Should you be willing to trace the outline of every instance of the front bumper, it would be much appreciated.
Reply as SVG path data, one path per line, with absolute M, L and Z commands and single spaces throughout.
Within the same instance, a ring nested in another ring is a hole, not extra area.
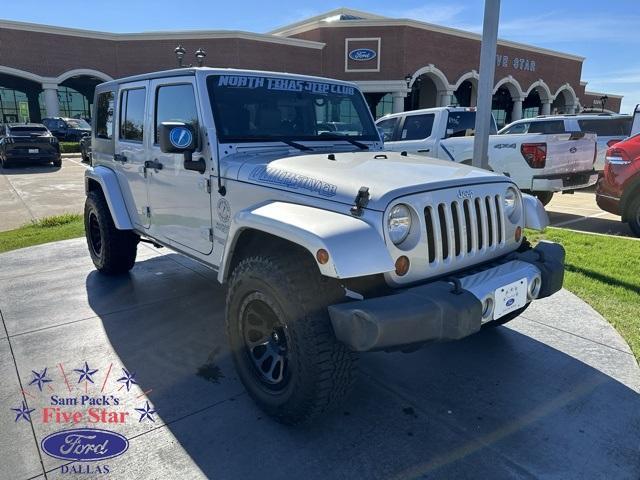
M 533 249 L 509 254 L 498 263 L 482 269 L 475 269 L 453 279 L 440 280 L 418 286 L 397 290 L 390 295 L 328 306 L 329 313 L 336 337 L 355 351 L 368 351 L 401 348 L 428 342 L 455 340 L 463 338 L 479 331 L 483 323 L 483 301 L 488 297 L 493 297 L 494 290 L 522 278 L 527 278 L 530 286 L 536 277 L 541 282 L 539 292 L 533 297 L 528 293 L 527 303 L 534 299 L 548 297 L 562 288 L 564 274 L 564 250 L 561 245 L 549 242 L 542 242 Z
M 532 182 L 531 191 L 549 191 L 553 192 L 586 188 L 595 184 L 598 180 L 599 175 L 596 170 L 561 174 L 533 176 Z

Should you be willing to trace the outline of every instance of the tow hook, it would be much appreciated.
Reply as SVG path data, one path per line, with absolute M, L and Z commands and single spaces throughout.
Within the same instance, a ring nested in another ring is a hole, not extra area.
M 364 209 L 368 203 L 370 196 L 369 192 L 369 188 L 365 186 L 361 186 L 359 190 L 353 205 L 350 210 L 351 214 L 358 217 L 362 215 Z

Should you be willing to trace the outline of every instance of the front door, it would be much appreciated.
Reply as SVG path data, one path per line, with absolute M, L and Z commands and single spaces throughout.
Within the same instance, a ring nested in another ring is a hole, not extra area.
M 199 147 L 193 154 L 193 160 L 204 159 L 207 164 L 206 173 L 211 171 L 210 161 L 204 151 L 206 143 L 202 136 L 202 115 L 195 92 L 195 85 L 192 78 L 178 77 L 173 79 L 158 79 L 150 82 L 153 99 L 152 116 L 149 120 L 151 131 L 150 146 L 147 160 L 154 166 L 146 169 L 149 186 L 149 201 L 151 212 L 151 233 L 153 237 L 174 242 L 202 254 L 210 254 L 213 246 L 211 207 L 210 194 L 207 187 L 208 174 L 184 169 L 184 154 L 163 153 L 160 148 L 158 136 L 161 122 L 179 121 L 193 125 L 200 138 Z
M 113 157 L 115 169 L 117 173 L 122 192 L 126 197 L 130 217 L 137 226 L 145 228 L 149 227 L 147 182 L 143 168 L 146 157 L 146 146 L 150 132 L 145 130 L 145 113 L 148 107 L 147 95 L 148 91 L 148 81 L 128 84 L 120 89 L 118 104 L 118 126 L 116 134 L 115 153 Z

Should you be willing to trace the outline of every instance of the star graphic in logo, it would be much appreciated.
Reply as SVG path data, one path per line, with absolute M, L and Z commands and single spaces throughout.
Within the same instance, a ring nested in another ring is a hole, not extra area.
M 116 381 L 122 383 L 126 386 L 127 391 L 129 391 L 132 385 L 137 383 L 135 379 L 135 373 L 131 373 L 129 372 L 124 368 L 122 368 L 123 372 L 123 376 Z
M 94 383 L 91 377 L 93 375 L 99 370 L 97 369 L 93 369 L 92 371 L 85 360 L 85 365 L 83 369 L 74 369 L 74 372 L 80 373 L 78 383 L 82 382 L 84 380 L 89 382 Z
M 32 385 L 36 384 L 39 390 L 42 391 L 42 386 L 46 383 L 52 382 L 52 380 L 48 378 L 46 378 L 47 376 L 47 368 L 46 368 L 41 372 L 39 373 L 35 371 L 32 371 L 34 377 L 28 385 Z
M 23 400 L 21 408 L 10 408 L 17 413 L 15 421 L 16 422 L 21 419 L 23 419 L 30 422 L 31 421 L 30 416 L 30 414 L 36 409 L 28 409 L 24 401 Z
M 135 408 L 136 411 L 140 412 L 141 415 L 139 421 L 140 422 L 146 418 L 147 418 L 153 422 L 155 422 L 154 418 L 151 416 L 157 412 L 150 406 L 148 401 L 145 402 L 145 407 L 141 408 Z

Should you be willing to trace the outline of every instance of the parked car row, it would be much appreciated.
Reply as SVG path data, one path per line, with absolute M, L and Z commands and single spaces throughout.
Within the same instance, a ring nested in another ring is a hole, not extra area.
M 545 206 L 551 199 L 554 192 L 571 191 L 593 185 L 597 182 L 598 175 L 594 168 L 596 149 L 596 136 L 591 133 L 580 133 L 559 131 L 506 134 L 496 135 L 495 121 L 492 121 L 492 134 L 489 138 L 489 166 L 493 171 L 507 175 L 521 190 L 534 194 Z M 378 120 L 377 125 L 383 133 L 386 150 L 401 151 L 467 164 L 472 163 L 476 113 L 475 108 L 455 107 L 442 107 L 405 112 L 386 116 Z
M 27 123 L 28 124 L 6 124 L 0 125 L 0 166 L 3 168 L 9 168 L 20 163 L 29 162 L 48 163 L 52 163 L 54 167 L 61 167 L 61 157 L 60 148 L 58 140 L 43 124 Z

